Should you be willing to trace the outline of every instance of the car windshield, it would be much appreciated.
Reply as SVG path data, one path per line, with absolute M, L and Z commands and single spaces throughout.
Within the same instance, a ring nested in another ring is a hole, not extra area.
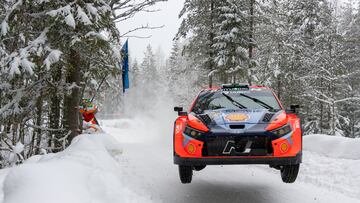
M 220 90 L 216 91 L 210 91 L 200 94 L 192 110 L 195 113 L 202 113 L 207 110 L 228 109 L 262 109 L 277 110 L 281 109 L 280 105 L 270 90 L 263 89 L 257 88 L 259 89 L 252 89 L 248 91 L 224 91 Z

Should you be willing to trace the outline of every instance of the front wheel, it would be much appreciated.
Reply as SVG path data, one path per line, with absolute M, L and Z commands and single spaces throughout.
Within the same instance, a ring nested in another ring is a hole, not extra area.
M 180 179 L 183 184 L 186 184 L 191 183 L 192 179 L 193 171 L 191 166 L 189 166 L 179 165 L 179 173 Z
M 294 183 L 298 175 L 300 164 L 297 164 L 293 165 L 286 165 L 282 166 L 280 170 L 281 174 L 282 181 L 285 183 Z

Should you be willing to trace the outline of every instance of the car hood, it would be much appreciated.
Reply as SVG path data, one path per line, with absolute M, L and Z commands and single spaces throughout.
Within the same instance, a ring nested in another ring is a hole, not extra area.
M 229 132 L 239 133 L 240 132 L 262 131 L 266 131 L 267 126 L 271 124 L 282 123 L 287 123 L 286 112 L 282 110 L 277 111 L 273 111 L 258 109 L 240 109 L 238 110 L 217 110 L 205 111 L 204 114 L 198 114 L 197 117 L 206 124 L 210 131 L 216 131 L 220 132 L 225 130 Z

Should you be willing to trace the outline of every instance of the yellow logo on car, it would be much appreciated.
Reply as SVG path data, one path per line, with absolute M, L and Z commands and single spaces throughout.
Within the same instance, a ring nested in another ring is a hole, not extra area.
M 227 115 L 225 118 L 226 120 L 231 121 L 247 121 L 249 118 L 250 117 L 246 114 L 229 114 L 231 115 Z

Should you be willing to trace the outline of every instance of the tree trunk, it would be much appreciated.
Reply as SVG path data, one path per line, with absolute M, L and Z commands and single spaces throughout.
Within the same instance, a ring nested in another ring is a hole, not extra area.
M 332 107 L 332 135 L 335 135 L 336 131 L 336 128 L 335 130 L 336 126 L 335 111 L 335 102 L 333 102 Z
M 281 92 L 281 87 L 282 89 L 281 85 L 282 87 L 280 76 L 278 76 L 277 79 L 277 96 L 280 101 L 281 99 L 281 95 L 282 97 Z
M 214 52 L 213 47 L 214 43 L 214 39 L 215 33 L 214 35 L 215 29 L 215 16 L 214 18 L 215 5 L 214 0 L 211 0 L 210 7 L 210 22 L 211 26 L 209 36 L 209 41 L 210 43 L 208 49 L 209 47 L 209 59 L 208 63 L 210 71 L 210 72 L 214 70 L 215 70 L 214 57 Z M 211 76 L 211 81 L 209 81 L 209 83 L 211 82 L 211 88 L 213 84 L 212 85 L 213 80 L 213 76 Z M 210 87 L 210 84 L 209 85 Z
M 72 85 L 71 94 L 66 97 L 66 128 L 71 131 L 68 139 L 69 144 L 75 136 L 76 137 L 79 133 L 78 134 L 79 126 L 79 115 L 80 93 L 80 85 L 81 73 L 80 69 L 81 65 L 81 59 L 79 53 L 74 50 L 71 50 L 69 61 L 70 61 L 70 66 L 67 71 L 67 83 L 71 84 Z
M 323 116 L 324 118 L 323 113 L 324 113 L 323 110 L 323 103 L 324 102 L 320 101 L 320 133 L 323 134 L 323 125 L 324 127 L 323 121 L 324 123 L 323 118 L 324 120 Z M 321 77 L 320 82 L 320 87 L 323 87 L 323 80 Z
M 60 110 L 61 100 L 61 96 L 59 95 L 58 88 L 54 88 L 51 97 L 50 111 L 49 115 L 50 127 L 52 129 L 60 129 L 61 109 Z M 62 143 L 57 142 L 62 138 L 63 135 L 62 132 L 51 131 L 49 136 L 50 138 L 49 142 L 49 146 L 55 148 L 55 150 L 51 150 L 54 152 L 58 152 L 61 147 L 62 147 Z M 55 71 L 52 74 L 52 78 L 54 82 L 57 81 L 57 82 L 61 80 L 61 68 L 57 67 Z
M 249 36 L 249 55 L 248 72 L 248 82 L 251 86 L 252 82 L 252 70 L 253 66 L 252 61 L 253 57 L 254 41 L 254 14 L 255 0 L 250 0 L 250 20 L 249 27 L 250 25 Z
M 38 98 L 36 103 L 37 111 L 36 126 L 41 127 L 42 123 L 43 104 L 42 94 L 41 93 L 39 98 Z M 37 136 L 36 143 L 36 154 L 39 154 L 40 152 L 41 143 L 42 139 L 42 130 L 39 128 L 33 131 L 36 131 Z

